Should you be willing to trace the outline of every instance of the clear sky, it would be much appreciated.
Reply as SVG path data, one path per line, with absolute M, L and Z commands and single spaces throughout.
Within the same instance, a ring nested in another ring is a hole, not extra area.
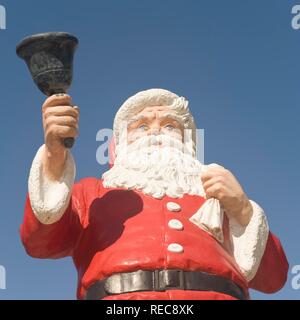
M 7 30 L 0 30 L 0 198 L 0 262 L 7 270 L 7 290 L 0 290 L 0 299 L 75 299 L 77 276 L 71 259 L 53 260 L 40 260 L 27 257 L 19 237 L 19 227 L 22 221 L 24 202 L 27 190 L 27 178 L 32 159 L 43 140 L 41 117 L 41 107 L 44 97 L 33 84 L 25 65 L 15 54 L 15 47 L 19 40 L 27 35 L 48 31 L 67 31 L 75 34 L 80 40 L 80 46 L 76 55 L 74 81 L 70 92 L 75 102 L 81 107 L 80 135 L 72 151 L 77 163 L 77 179 L 88 176 L 100 176 L 108 166 L 100 166 L 96 160 L 96 151 L 99 145 L 95 138 L 99 129 L 112 127 L 114 114 L 125 99 L 140 90 L 156 87 L 166 88 L 188 98 L 198 128 L 205 128 L 205 163 L 216 162 L 228 168 L 237 176 L 248 195 L 265 209 L 271 229 L 281 239 L 291 266 L 300 264 L 299 238 L 300 214 L 299 192 L 300 188 L 299 116 L 300 86 L 300 32 L 291 28 L 291 8 L 298 1 L 276 0 L 228 1 L 194 0 L 158 0 L 144 1 L 138 0 L 34 1 L 0 0 L 7 10 Z M 300 299 L 300 290 L 291 289 L 291 271 L 288 282 L 281 291 L 273 295 L 251 292 L 254 299 Z

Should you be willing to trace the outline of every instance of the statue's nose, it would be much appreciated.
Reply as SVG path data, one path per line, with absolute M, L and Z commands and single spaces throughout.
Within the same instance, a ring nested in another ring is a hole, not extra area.
M 150 131 L 150 135 L 159 135 L 160 133 L 160 128 L 156 127 L 154 129 L 153 127 Z

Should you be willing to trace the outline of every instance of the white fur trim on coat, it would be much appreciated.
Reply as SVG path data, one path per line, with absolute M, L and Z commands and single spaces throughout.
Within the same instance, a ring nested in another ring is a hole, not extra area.
M 75 177 L 76 169 L 74 160 L 70 152 L 68 152 L 64 173 L 59 181 L 51 181 L 43 174 L 42 157 L 42 153 L 44 149 L 44 145 L 39 148 L 39 149 L 33 161 L 30 172 L 28 182 L 28 187 L 30 203 L 33 211 L 37 219 L 44 224 L 52 224 L 60 220 L 68 206 Z
M 246 279 L 249 281 L 253 279 L 258 269 L 266 247 L 269 233 L 269 228 L 266 216 L 265 217 L 264 211 L 255 201 L 250 200 L 253 210 L 253 214 L 249 224 L 245 227 L 241 226 L 235 219 L 229 219 L 230 231 L 230 235 L 233 248 L 234 257 Z

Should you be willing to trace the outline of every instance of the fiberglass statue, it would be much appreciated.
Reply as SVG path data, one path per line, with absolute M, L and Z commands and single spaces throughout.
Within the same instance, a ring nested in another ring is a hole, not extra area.
M 187 100 L 169 91 L 161 89 L 153 89 L 140 92 L 126 100 L 116 114 L 114 121 L 114 135 L 110 145 L 110 167 L 101 178 L 86 178 L 74 184 L 75 163 L 70 151 L 61 142 L 64 137 L 76 137 L 78 128 L 79 107 L 71 108 L 71 98 L 65 94 L 51 95 L 42 107 L 45 143 L 38 151 L 33 161 L 28 182 L 29 190 L 26 202 L 24 221 L 21 227 L 21 237 L 27 253 L 33 257 L 54 259 L 71 256 L 78 272 L 77 299 L 249 299 L 249 287 L 269 294 L 278 291 L 286 282 L 288 263 L 279 240 L 270 232 L 264 211 L 258 204 L 249 199 L 232 173 L 223 167 L 215 164 L 203 165 L 195 157 L 195 123 L 189 109 Z M 190 132 L 189 139 L 183 137 Z

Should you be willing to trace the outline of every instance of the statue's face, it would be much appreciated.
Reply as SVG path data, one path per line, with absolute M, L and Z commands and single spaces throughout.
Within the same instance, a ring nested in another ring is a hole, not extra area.
M 172 136 L 178 139 L 183 140 L 183 127 L 180 123 L 180 120 L 175 110 L 170 109 L 170 107 L 166 106 L 153 106 L 149 107 L 145 107 L 141 112 L 137 113 L 134 117 L 128 124 L 128 132 L 127 130 L 128 144 L 129 144 L 142 137 L 146 135 L 151 135 L 164 134 Z

